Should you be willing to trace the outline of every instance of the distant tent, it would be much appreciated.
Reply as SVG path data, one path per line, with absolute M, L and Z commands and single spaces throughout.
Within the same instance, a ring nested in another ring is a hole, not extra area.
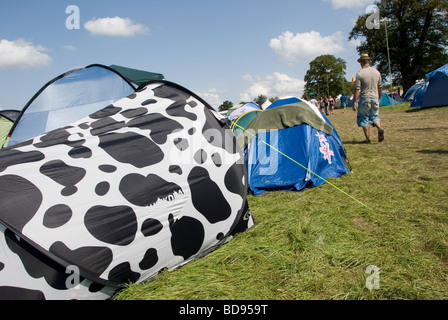
M 264 110 L 266 109 L 272 104 L 270 100 L 269 99 L 265 101 L 262 105 L 262 109 Z
M 236 110 L 244 105 L 244 103 L 240 103 L 240 104 L 232 106 L 232 107 L 225 111 L 227 111 L 228 112 L 224 115 L 228 116 Z
M 418 87 L 415 91 L 413 97 L 411 101 L 410 107 L 422 107 L 425 96 L 426 91 L 427 89 L 427 87 L 424 83 L 423 85 Z
M 426 75 L 425 80 L 427 87 L 422 105 L 422 107 L 427 107 L 448 106 L 448 63 L 438 69 L 431 72 Z
M 401 103 L 403 102 L 403 98 L 399 95 L 397 94 L 399 93 L 393 92 L 395 93 L 389 94 L 390 97 L 396 101 L 396 102 Z
M 395 100 L 391 97 L 385 92 L 383 92 L 382 97 L 380 101 L 380 106 L 394 105 L 399 104 L 399 102 Z
M 6 147 L 7 147 L 9 140 L 8 135 L 11 129 L 18 117 L 20 113 L 20 111 L 16 110 L 0 110 L 0 149 Z
M 278 100 L 269 105 L 266 109 L 266 110 L 274 108 L 278 106 L 286 105 L 287 104 L 291 104 L 299 102 L 300 102 L 304 101 L 296 97 L 286 97 L 284 98 L 278 99 Z
M 134 69 L 116 65 L 111 65 L 110 68 L 117 71 L 125 77 L 139 85 L 141 85 L 149 81 L 154 80 L 162 80 L 164 79 L 164 75 L 159 73 L 156 73 Z
M 354 105 L 354 95 L 352 94 L 348 96 L 347 97 L 347 108 L 352 108 Z M 358 98 L 357 102 L 359 102 L 359 95 Z
M 424 108 L 429 107 L 448 106 L 448 96 L 447 92 L 448 84 L 448 64 L 425 75 L 425 81 L 419 88 L 415 89 L 414 96 L 412 101 L 410 107 L 420 107 Z
M 241 115 L 252 110 L 262 110 L 261 106 L 253 102 L 249 102 L 247 103 L 246 103 L 232 112 L 228 117 L 228 119 L 232 121 Z
M 88 115 L 112 103 L 133 93 L 137 86 L 132 84 L 120 74 L 114 70 L 108 67 L 100 65 L 91 65 L 85 68 L 76 69 L 63 74 L 47 83 L 43 88 L 39 90 L 23 109 L 21 114 L 11 130 L 9 146 L 17 144 L 42 134 L 67 125 Z
M 232 130 L 233 130 L 236 137 L 237 137 L 244 132 L 244 130 L 255 117 L 262 112 L 262 111 L 263 110 L 253 109 L 239 116 L 231 122 L 230 126 Z
M 256 134 L 256 138 L 249 135 L 244 136 L 245 156 L 248 171 L 249 187 L 254 194 L 258 194 L 271 190 L 300 190 L 304 188 L 321 185 L 325 182 L 310 172 L 313 172 L 323 178 L 338 177 L 351 171 L 349 163 L 345 153 L 343 145 L 335 129 L 326 117 L 308 103 L 300 102 L 296 99 L 288 98 L 283 106 L 279 103 L 258 114 L 245 129 Z M 297 162 L 305 167 L 300 166 Z
M 0 299 L 108 299 L 117 290 L 132 282 L 142 282 L 155 276 L 162 270 L 171 270 L 204 255 L 225 243 L 237 233 L 245 231 L 254 224 L 247 202 L 247 178 L 242 153 L 233 134 L 207 103 L 189 90 L 167 81 L 152 81 L 126 97 L 112 103 L 104 101 L 93 113 L 68 124 L 64 124 L 50 132 L 35 136 L 21 144 L 0 150 Z M 63 92 L 73 99 L 68 83 Z M 76 89 L 80 85 L 77 81 L 69 81 Z M 114 91 L 114 87 L 100 88 L 106 91 Z M 46 121 L 42 117 L 33 121 Z M 57 91 L 59 86 L 50 86 Z
M 424 82 L 419 82 L 415 84 L 406 92 L 406 93 L 403 98 L 403 102 L 405 102 L 412 101 L 415 95 L 419 90 L 420 89 L 424 86 Z

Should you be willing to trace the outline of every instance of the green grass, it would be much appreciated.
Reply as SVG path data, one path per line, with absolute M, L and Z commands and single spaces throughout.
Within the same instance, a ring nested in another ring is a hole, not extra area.
M 132 284 L 113 298 L 122 300 L 167 299 L 171 300 L 254 299 L 258 300 L 347 299 L 365 300 L 378 299 L 448 299 L 448 107 L 417 110 L 409 110 L 409 104 L 382 108 L 380 114 L 385 131 L 385 142 L 376 142 L 376 130 L 372 130 L 372 145 L 359 144 L 364 138 L 362 130 L 356 126 L 356 114 L 348 109 L 344 115 L 339 109 L 329 117 L 344 143 L 353 172 L 331 182 L 368 206 L 363 207 L 328 184 L 301 192 L 274 192 L 261 196 L 248 196 L 250 208 L 258 223 L 252 230 L 239 235 L 213 252 L 176 270 L 163 272 L 153 279 L 141 284 Z M 367 276 L 366 269 L 370 264 L 380 268 L 380 288 L 369 290 L 366 286 Z

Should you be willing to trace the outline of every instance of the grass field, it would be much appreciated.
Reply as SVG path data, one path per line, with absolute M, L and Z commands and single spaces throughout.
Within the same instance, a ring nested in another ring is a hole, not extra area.
M 241 300 L 378 299 L 394 300 L 401 299 L 448 299 L 448 107 L 410 110 L 408 103 L 393 107 L 382 107 L 380 114 L 385 132 L 385 142 L 377 143 L 376 130 L 372 130 L 372 145 L 358 143 L 364 139 L 362 130 L 356 126 L 356 114 L 350 109 L 344 114 L 339 110 L 329 117 L 344 143 L 353 172 L 331 182 L 368 206 L 363 207 L 328 184 L 301 192 L 275 192 L 260 196 L 249 196 L 249 205 L 257 221 L 255 228 L 238 236 L 205 257 L 194 261 L 174 271 L 163 272 L 152 280 L 139 284 L 132 284 L 114 298 L 125 300 L 134 299 L 205 300 L 224 299 Z M 365 272 L 369 266 L 374 266 L 374 273 Z M 366 284 L 375 284 L 376 288 L 368 289 Z

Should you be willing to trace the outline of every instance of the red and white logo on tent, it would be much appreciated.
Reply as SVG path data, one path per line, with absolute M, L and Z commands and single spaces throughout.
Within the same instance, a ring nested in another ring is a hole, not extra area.
M 328 143 L 326 138 L 324 134 L 319 133 L 315 133 L 318 138 L 321 146 L 319 150 L 323 155 L 325 160 L 327 160 L 330 165 L 331 163 L 331 156 L 334 156 L 334 152 L 330 149 L 330 145 Z

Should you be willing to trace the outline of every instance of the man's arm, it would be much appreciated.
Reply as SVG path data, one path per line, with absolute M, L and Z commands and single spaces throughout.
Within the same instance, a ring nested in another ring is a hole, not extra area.
M 357 108 L 358 102 L 357 102 L 360 91 L 359 89 L 355 89 L 354 93 L 353 102 L 354 100 L 353 109 L 355 111 L 357 111 Z
M 379 74 L 378 89 L 379 100 L 381 100 L 382 96 L 382 88 L 383 90 L 382 83 L 382 77 L 380 72 Z
M 357 111 L 358 103 L 358 98 L 360 93 L 361 87 L 361 80 L 359 76 L 359 71 L 356 75 L 355 85 L 354 98 L 353 102 L 354 102 L 353 106 L 353 110 L 356 111 Z

